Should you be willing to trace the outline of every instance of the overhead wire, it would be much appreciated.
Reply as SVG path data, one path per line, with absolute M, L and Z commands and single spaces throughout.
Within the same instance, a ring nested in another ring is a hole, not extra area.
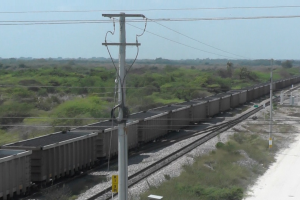
M 143 32 L 141 34 L 137 34 L 136 37 L 136 42 L 137 46 L 136 44 L 137 49 L 137 53 L 134 60 L 131 65 L 130 65 L 126 71 L 126 73 L 124 77 L 124 80 L 122 81 L 125 81 L 125 79 L 127 76 L 127 75 L 132 67 L 136 61 L 139 53 L 138 38 L 142 36 L 143 36 L 143 35 L 145 32 L 147 27 L 147 23 L 148 19 L 146 18 L 145 26 Z
M 160 22 L 164 21 L 169 22 L 178 22 L 199 21 L 210 21 L 231 20 L 244 20 L 265 19 L 279 19 L 296 18 L 300 18 L 300 15 L 288 15 L 284 16 L 261 16 L 241 17 L 220 17 L 200 18 L 155 18 L 157 19 L 152 18 L 150 22 Z M 107 20 L 54 20 L 34 21 L 22 21 L 18 20 L 16 21 L 0 21 L 0 25 L 37 25 L 50 24 L 48 25 L 55 24 L 96 24 L 107 23 L 111 23 L 111 21 Z M 132 20 L 128 20 L 125 22 L 145 22 L 142 20 L 138 19 L 134 19 Z
M 211 54 L 220 56 L 233 59 L 235 58 L 231 57 L 215 53 L 200 49 L 186 44 L 173 40 L 163 36 L 157 34 L 149 31 L 146 31 L 146 32 L 156 36 L 172 42 L 175 43 L 179 44 L 183 46 L 197 50 L 203 52 Z M 144 30 L 140 28 L 127 22 L 127 24 L 137 29 Z
M 0 11 L 0 14 L 30 14 L 49 13 L 76 13 L 97 12 L 121 12 L 119 11 L 126 12 L 135 12 L 140 11 L 144 12 L 155 11 L 186 11 L 209 10 L 219 10 L 240 9 L 268 9 L 289 8 L 300 8 L 300 6 L 296 5 L 281 5 L 279 6 L 248 6 L 228 7 L 206 7 L 186 8 L 169 8 L 149 9 L 123 9 L 121 10 L 117 9 L 111 10 L 113 9 L 107 10 L 58 10 L 38 11 Z
M 154 21 L 153 22 L 163 27 L 176 33 L 192 40 L 204 45 L 220 51 L 230 54 L 235 56 L 244 58 L 249 59 L 249 58 L 233 53 L 232 53 L 228 51 L 223 50 L 219 48 L 213 46 L 200 41 L 196 39 L 191 37 L 179 32 L 180 31 L 177 31 L 158 22 Z M 148 19 L 151 20 L 152 22 L 152 19 Z

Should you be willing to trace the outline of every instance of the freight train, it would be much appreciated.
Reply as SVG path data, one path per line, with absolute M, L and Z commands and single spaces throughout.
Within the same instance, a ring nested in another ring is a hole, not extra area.
M 117 155 L 118 151 L 118 142 L 117 123 L 110 120 L 106 120 L 76 128 L 66 132 L 59 132 L 35 138 L 4 145 L 0 148 L 0 199 L 6 199 L 29 191 L 32 184 L 39 183 L 46 183 L 77 172 L 94 165 L 96 161 L 104 162 L 102 161 Z M 233 90 L 223 93 L 199 99 L 196 99 L 181 103 L 164 106 L 137 113 L 131 114 L 126 123 L 126 129 L 128 137 L 128 148 L 132 149 L 161 137 L 172 131 L 178 130 L 192 123 L 200 123 L 218 114 L 269 94 L 270 90 L 270 83 L 266 83 L 239 90 Z M 273 83 L 273 90 L 279 90 L 300 82 L 300 77 L 293 77 L 291 78 L 277 81 Z

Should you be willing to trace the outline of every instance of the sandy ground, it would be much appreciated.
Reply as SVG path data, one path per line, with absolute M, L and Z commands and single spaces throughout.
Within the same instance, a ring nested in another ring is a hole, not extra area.
M 297 140 L 291 144 L 290 147 L 278 153 L 276 157 L 276 161 L 262 177 L 260 177 L 255 186 L 251 190 L 250 197 L 246 198 L 246 200 L 266 200 L 270 199 L 275 200 L 296 199 L 300 199 L 300 172 L 299 174 L 300 166 L 300 134 L 295 139 Z
M 249 195 L 245 200 L 275 200 L 296 199 L 300 199 L 300 172 L 299 174 L 300 166 L 300 134 L 299 136 L 300 128 L 300 124 L 293 124 L 293 127 L 297 129 L 293 135 L 294 135 L 293 141 L 289 140 L 291 144 L 288 144 L 288 147 L 278 152 L 276 156 L 276 162 L 272 164 L 265 174 L 261 176 L 253 187 L 249 189 L 248 194 Z M 287 104 L 288 100 L 285 103 Z M 299 105 L 297 101 L 298 107 Z

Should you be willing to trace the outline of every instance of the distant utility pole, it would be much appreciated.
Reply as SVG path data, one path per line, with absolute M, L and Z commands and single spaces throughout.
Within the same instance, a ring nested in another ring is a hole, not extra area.
M 270 79 L 271 77 L 270 84 L 270 120 L 269 127 L 270 125 L 269 129 L 270 127 L 269 138 L 269 149 L 273 148 L 272 147 L 272 100 L 273 84 L 273 59 L 271 59 L 271 68 Z
M 126 43 L 126 39 L 125 22 L 126 17 L 141 17 L 145 18 L 145 16 L 140 14 L 129 14 L 122 13 L 118 14 L 104 14 L 101 16 L 111 18 L 115 17 L 119 17 L 120 27 L 120 43 L 101 43 L 106 46 L 112 45 L 119 46 L 119 74 L 117 79 L 118 81 L 118 103 L 119 107 L 118 124 L 118 176 L 119 174 L 118 181 L 118 200 L 128 200 L 128 149 L 126 127 L 126 120 L 128 112 L 125 106 L 126 93 L 125 86 L 125 79 L 124 81 L 126 71 L 125 67 L 126 51 L 126 46 L 130 45 L 135 46 L 140 45 L 140 43 Z M 125 121 L 124 118 L 124 113 L 125 115 Z

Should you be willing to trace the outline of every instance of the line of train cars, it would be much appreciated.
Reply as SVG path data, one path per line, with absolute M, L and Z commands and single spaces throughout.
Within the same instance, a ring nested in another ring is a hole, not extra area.
M 14 143 L 3 145 L 0 150 L 0 199 L 5 199 L 30 191 L 32 183 L 42 183 L 49 182 L 68 175 L 72 175 L 77 172 L 94 165 L 96 161 L 106 159 L 117 155 L 118 149 L 118 141 L 117 124 L 110 120 L 99 122 L 70 130 L 66 132 L 60 132 L 47 135 Z M 241 105 L 268 94 L 270 90 L 270 84 L 266 83 L 239 90 L 234 90 L 216 95 L 152 109 L 142 112 L 131 114 L 127 122 L 126 127 L 128 138 L 128 148 L 132 149 L 143 143 L 147 143 L 165 135 L 170 131 L 179 129 L 193 123 L 200 122 L 219 113 Z M 273 86 L 274 90 L 282 89 L 300 82 L 300 76 L 274 82 Z

